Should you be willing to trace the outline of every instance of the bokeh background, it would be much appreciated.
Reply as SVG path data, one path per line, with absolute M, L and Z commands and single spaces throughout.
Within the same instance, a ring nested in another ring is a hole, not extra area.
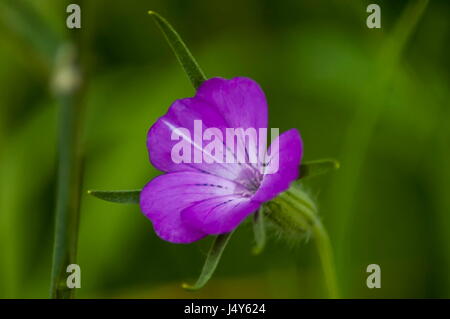
M 46 298 L 49 294 L 52 254 L 57 168 L 57 126 L 59 105 L 50 89 L 57 48 L 64 42 L 73 41 L 83 57 L 84 91 L 80 131 L 82 135 L 84 162 L 78 254 L 82 288 L 77 290 L 77 298 L 326 298 L 319 261 L 312 241 L 287 242 L 274 232 L 270 234 L 266 250 L 259 256 L 252 256 L 253 235 L 250 224 L 243 224 L 231 239 L 213 279 L 203 290 L 193 293 L 182 290 L 180 282 L 195 280 L 200 270 L 211 239 L 188 245 L 174 245 L 159 239 L 137 205 L 121 205 L 101 201 L 86 194 L 87 189 L 138 189 L 159 172 L 149 164 L 145 142 L 147 130 L 175 99 L 192 96 L 194 91 L 159 30 L 146 12 L 151 9 L 165 16 L 179 32 L 208 76 L 249 76 L 261 84 L 269 100 L 270 126 L 285 130 L 294 127 L 301 131 L 305 146 L 305 160 L 335 158 L 341 161 L 341 170 L 305 183 L 319 201 L 321 217 L 330 234 L 335 254 L 342 296 L 354 298 L 415 298 L 450 297 L 450 186 L 449 23 L 450 1 L 376 1 L 381 7 L 382 29 L 367 29 L 366 24 L 368 1 L 304 1 L 240 0 L 220 1 L 148 0 L 120 1 L 0 0 L 0 298 Z M 82 12 L 82 30 L 67 30 L 65 7 L 70 3 L 80 3 Z M 382 289 L 366 288 L 366 266 L 373 263 L 381 265 Z

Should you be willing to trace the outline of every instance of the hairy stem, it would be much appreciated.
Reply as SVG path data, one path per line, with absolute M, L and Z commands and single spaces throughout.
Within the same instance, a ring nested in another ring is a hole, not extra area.
M 284 230 L 294 235 L 311 232 L 313 236 L 319 255 L 327 289 L 330 298 L 339 298 L 338 286 L 336 276 L 333 252 L 328 234 L 317 213 L 317 207 L 309 196 L 304 191 L 294 186 L 287 191 L 281 194 L 269 204 L 269 210 L 268 217 L 277 224 Z M 270 208 L 271 205 L 278 206 Z
M 338 288 L 335 270 L 335 266 L 334 261 L 332 248 L 328 234 L 326 230 L 320 220 L 317 220 L 314 224 L 313 230 L 312 229 L 316 245 L 321 262 L 322 267 L 325 278 L 326 286 L 327 286 L 330 298 L 339 298 Z

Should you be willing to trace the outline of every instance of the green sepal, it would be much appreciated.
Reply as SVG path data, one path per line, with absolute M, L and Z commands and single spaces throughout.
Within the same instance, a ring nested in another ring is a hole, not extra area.
M 161 30 L 174 53 L 193 85 L 196 90 L 207 78 L 204 73 L 182 39 L 179 35 L 166 19 L 161 16 L 157 13 L 153 11 L 148 11 L 148 14 L 151 15 L 154 20 L 158 26 Z
M 335 170 L 339 169 L 340 165 L 339 161 L 332 159 L 325 159 L 319 160 L 309 161 L 302 163 L 300 167 L 300 179 L 307 178 L 328 173 Z
M 103 200 L 116 203 L 131 204 L 139 204 L 140 194 L 141 190 L 138 189 L 134 190 L 126 190 L 110 191 L 88 190 L 87 192 L 88 194 Z
M 214 240 L 209 251 L 200 275 L 195 284 L 191 285 L 184 283 L 182 285 L 183 288 L 187 290 L 197 290 L 203 288 L 212 276 L 219 262 L 223 252 L 233 232 L 217 235 Z

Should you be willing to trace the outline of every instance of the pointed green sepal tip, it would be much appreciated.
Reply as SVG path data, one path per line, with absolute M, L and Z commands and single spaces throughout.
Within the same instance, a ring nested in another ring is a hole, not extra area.
M 192 291 L 198 290 L 205 286 L 212 276 L 219 262 L 223 252 L 233 232 L 217 235 L 214 240 L 209 251 L 200 275 L 194 285 L 192 285 L 185 283 L 182 284 L 182 288 Z
M 262 250 L 263 252 L 263 247 L 255 246 L 254 246 L 251 251 L 252 254 L 256 256 L 257 255 L 261 254 Z
M 181 285 L 183 289 L 190 291 L 195 291 L 201 288 L 202 287 L 197 288 L 194 286 L 186 283 L 182 283 L 182 285 Z
M 340 168 L 340 162 L 334 159 L 325 159 L 319 160 L 309 161 L 302 163 L 300 167 L 300 178 L 307 178 L 328 173 L 332 171 L 336 170 Z
M 110 191 L 88 190 L 87 194 L 103 200 L 116 203 L 133 204 L 139 204 L 140 194 L 141 190 L 126 190 Z
M 148 13 L 154 20 L 161 31 L 164 35 L 168 43 L 175 55 L 191 82 L 196 90 L 207 78 L 194 57 L 186 45 L 181 37 L 178 33 L 166 19 L 154 11 L 150 10 L 149 9 Z

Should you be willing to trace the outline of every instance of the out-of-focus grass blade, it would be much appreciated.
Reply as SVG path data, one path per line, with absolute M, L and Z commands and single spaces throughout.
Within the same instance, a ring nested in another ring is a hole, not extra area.
M 337 160 L 331 159 L 325 159 L 323 160 L 317 160 L 305 162 L 300 166 L 300 177 L 298 178 L 303 178 L 315 176 L 327 173 L 331 171 L 339 169 L 340 165 L 340 164 Z
M 204 73 L 191 53 L 185 44 L 182 39 L 172 26 L 161 16 L 157 13 L 153 11 L 148 11 L 148 14 L 151 15 L 154 20 L 165 36 L 167 41 L 168 42 L 193 85 L 196 90 L 200 85 L 203 82 L 207 79 Z
M 110 191 L 106 191 L 90 190 L 86 193 L 93 196 L 103 200 L 117 203 L 134 204 L 139 204 L 139 199 L 141 190 L 128 190 Z
M 207 256 L 206 260 L 201 273 L 197 281 L 194 285 L 190 285 L 186 283 L 183 283 L 182 286 L 184 289 L 191 290 L 197 290 L 202 288 L 209 280 L 213 274 L 216 268 L 224 250 L 232 234 L 232 232 L 216 236 Z
M 0 18 L 7 27 L 22 38 L 45 59 L 45 62 L 50 65 L 56 54 L 58 46 L 63 40 L 44 20 L 29 4 L 23 1 L 14 0 L 9 0 L 0 3 Z
M 252 250 L 252 253 L 256 255 L 261 253 L 263 250 L 265 246 L 266 241 L 266 237 L 264 219 L 263 208 L 259 208 L 261 209 L 255 213 L 253 219 L 253 226 L 255 242 L 256 243 Z

